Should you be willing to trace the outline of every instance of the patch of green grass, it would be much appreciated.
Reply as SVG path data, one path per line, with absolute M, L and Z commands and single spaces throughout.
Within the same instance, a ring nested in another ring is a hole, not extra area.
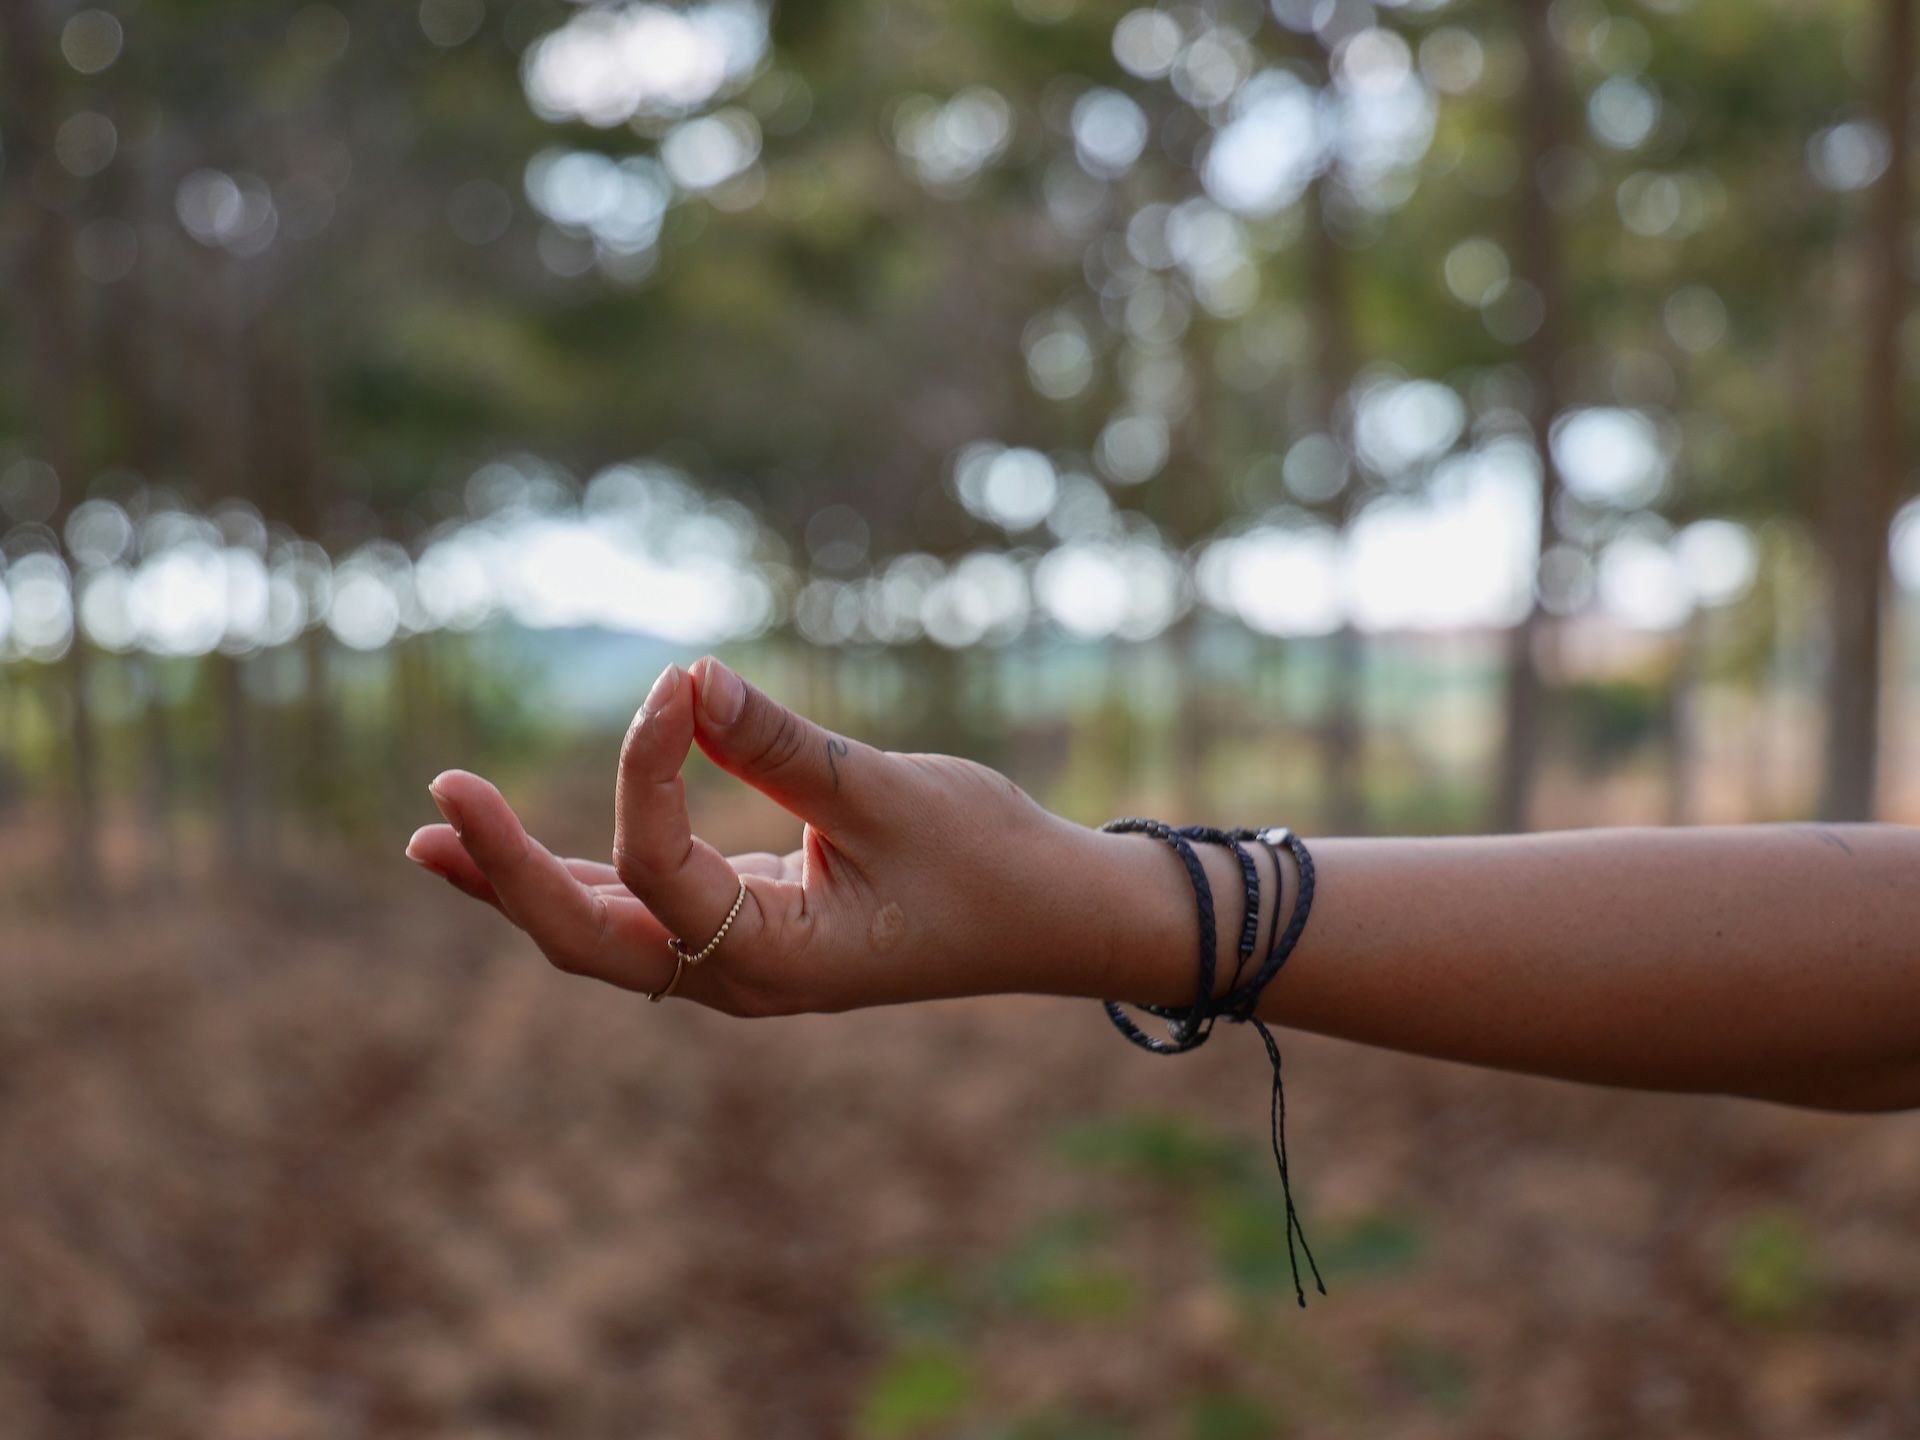
M 1279 1417 L 1264 1403 L 1252 1397 L 1233 1393 L 1218 1393 L 1196 1397 L 1187 1407 L 1186 1432 L 1190 1440 L 1274 1440 L 1287 1432 Z
M 996 1426 L 980 1433 L 978 1440 L 1126 1440 L 1128 1433 L 1124 1428 L 1108 1420 L 1055 1411 L 1049 1411 L 1018 1418 L 1002 1426 Z
M 974 1307 L 966 1288 L 948 1267 L 926 1257 L 905 1256 L 882 1263 L 868 1277 L 866 1288 L 867 1305 L 885 1328 L 896 1335 L 931 1337 L 948 1336 L 964 1328 Z
M 1293 1281 L 1286 1240 L 1286 1212 L 1283 1198 L 1276 1192 L 1270 1196 L 1250 1186 L 1221 1190 L 1204 1199 L 1197 1210 L 1200 1228 L 1228 1280 L 1240 1290 L 1257 1294 L 1292 1288 Z M 1299 1259 L 1303 1278 L 1307 1274 L 1304 1254 Z
M 1725 1283 L 1728 1302 L 1736 1314 L 1750 1323 L 1774 1325 L 1789 1323 L 1813 1300 L 1816 1286 L 1812 1245 L 1804 1223 L 1793 1212 L 1776 1210 L 1757 1213 L 1747 1218 L 1735 1231 L 1727 1259 Z
M 1089 1252 L 1111 1229 L 1105 1216 L 1085 1210 L 1068 1212 L 1041 1222 L 1004 1260 L 995 1274 L 995 1291 L 1004 1305 L 1050 1320 L 1067 1323 L 1121 1319 L 1137 1309 L 1138 1291 L 1132 1277 Z
M 1071 1129 L 1060 1136 L 1061 1153 L 1072 1163 L 1162 1181 L 1236 1178 L 1249 1170 L 1246 1148 L 1218 1135 L 1192 1119 L 1182 1115 L 1147 1112 L 1101 1120 Z
M 859 1408 L 858 1433 L 868 1440 L 899 1440 L 924 1434 L 963 1415 L 980 1387 L 969 1357 L 950 1345 L 923 1343 L 898 1350 L 872 1379 Z
M 1090 1260 L 1054 1256 L 1026 1267 L 1014 1282 L 1013 1299 L 1018 1307 L 1044 1319 L 1067 1323 L 1124 1319 L 1138 1310 L 1138 1287 L 1130 1276 L 1109 1266 Z
M 1454 1414 L 1463 1411 L 1471 1394 L 1471 1376 L 1465 1362 L 1452 1351 L 1428 1337 L 1415 1334 L 1401 1334 L 1388 1337 L 1383 1346 L 1384 1358 L 1389 1369 L 1425 1401 L 1445 1413 Z
M 1258 1293 L 1291 1289 L 1294 1282 L 1287 1244 L 1285 1199 L 1275 1180 L 1270 1187 L 1260 1177 L 1244 1185 L 1219 1190 L 1203 1199 L 1198 1210 L 1199 1224 L 1228 1280 L 1243 1291 Z M 1403 1272 L 1417 1263 L 1423 1248 L 1418 1226 L 1409 1218 L 1382 1213 L 1362 1216 L 1330 1231 L 1309 1225 L 1309 1236 L 1323 1276 L 1330 1284 L 1337 1278 L 1381 1277 Z M 1312 1281 L 1304 1249 L 1297 1249 L 1302 1284 L 1311 1289 Z
M 1407 1216 L 1373 1212 L 1350 1221 L 1329 1235 L 1327 1241 L 1316 1253 L 1325 1276 L 1379 1277 L 1404 1272 L 1417 1264 L 1423 1251 L 1423 1239 L 1417 1224 Z

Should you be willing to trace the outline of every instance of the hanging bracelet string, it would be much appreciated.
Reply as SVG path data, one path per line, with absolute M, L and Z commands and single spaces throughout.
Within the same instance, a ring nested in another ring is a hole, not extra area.
M 1279 850 L 1284 843 L 1294 856 L 1302 880 L 1288 928 L 1271 949 L 1260 971 L 1243 987 L 1232 989 L 1215 1004 L 1231 1023 L 1251 1023 L 1259 1033 L 1269 1056 L 1273 1079 L 1270 1103 L 1270 1136 L 1273 1153 L 1282 1182 L 1290 1266 L 1295 1284 L 1297 1302 L 1304 1308 L 1305 1300 L 1295 1248 L 1296 1237 L 1321 1295 L 1326 1293 L 1292 1195 L 1285 1132 L 1285 1108 L 1281 1054 L 1270 1029 L 1253 1014 L 1262 991 L 1288 960 L 1304 929 L 1314 895 L 1315 878 L 1312 859 L 1303 842 L 1286 826 L 1259 831 L 1242 828 L 1229 831 L 1200 826 L 1182 827 L 1180 833 L 1207 843 L 1230 846 L 1245 859 L 1241 841 L 1257 841 L 1270 852 L 1281 880 L 1275 901 L 1276 922 L 1285 882 Z M 1257 910 L 1258 888 L 1253 889 L 1251 905 Z
M 1199 988 L 1194 1005 L 1185 1010 L 1148 1004 L 1139 1008 L 1168 1022 L 1168 1037 L 1163 1040 L 1144 1033 L 1115 1001 L 1103 1002 L 1110 1021 L 1132 1042 L 1157 1054 L 1178 1054 L 1196 1048 L 1210 1036 L 1214 1022 L 1223 1015 L 1230 1023 L 1251 1023 L 1261 1035 L 1273 1072 L 1270 1111 L 1271 1146 L 1282 1185 L 1289 1260 L 1299 1306 L 1306 1304 L 1295 1247 L 1296 1236 L 1320 1294 L 1327 1294 L 1292 1195 L 1285 1132 L 1285 1109 L 1281 1054 L 1269 1028 L 1254 1013 L 1263 989 L 1283 967 L 1303 934 L 1315 893 L 1314 865 L 1305 844 L 1287 828 L 1222 830 L 1208 826 L 1171 827 L 1159 821 L 1129 816 L 1101 827 L 1111 833 L 1144 833 L 1160 840 L 1181 856 L 1194 890 L 1201 946 Z M 1235 852 L 1247 894 L 1234 977 L 1224 995 L 1213 997 L 1217 926 L 1211 886 L 1190 841 L 1221 846 Z M 1258 842 L 1273 858 L 1276 873 L 1275 928 L 1286 878 L 1279 850 L 1283 844 L 1294 856 L 1300 877 L 1294 908 L 1285 931 L 1272 940 L 1260 969 L 1243 984 L 1240 978 L 1257 942 L 1260 909 L 1258 871 L 1245 842 Z
M 1299 1305 L 1306 1306 L 1293 1246 L 1296 1235 L 1320 1294 L 1327 1293 L 1291 1194 L 1285 1130 L 1285 1103 L 1280 1050 L 1268 1026 L 1253 1014 L 1262 990 L 1287 962 L 1305 929 L 1315 893 L 1316 878 L 1313 860 L 1303 841 L 1288 828 L 1276 827 L 1262 832 L 1234 831 L 1234 835 L 1258 840 L 1271 854 L 1284 884 L 1279 848 L 1283 843 L 1292 853 L 1301 879 L 1289 926 L 1272 947 L 1265 966 L 1242 991 L 1228 996 L 1233 1021 L 1252 1024 L 1260 1035 L 1272 1066 L 1273 1084 L 1270 1105 L 1270 1142 L 1282 1180 L 1288 1227 L 1288 1250 Z M 1277 922 L 1280 894 L 1277 889 L 1275 909 Z

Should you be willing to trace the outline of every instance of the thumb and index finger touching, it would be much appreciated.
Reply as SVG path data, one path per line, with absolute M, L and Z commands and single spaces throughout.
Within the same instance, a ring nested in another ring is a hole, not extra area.
M 693 833 L 682 767 L 695 741 L 717 766 L 757 789 L 811 825 L 830 832 L 854 823 L 856 802 L 871 778 L 855 773 L 879 754 L 832 734 L 781 705 L 709 656 L 686 671 L 671 665 L 656 681 L 623 741 L 617 780 L 614 862 L 621 879 L 671 931 L 697 947 L 718 929 L 738 896 L 740 881 L 733 867 L 713 847 Z M 778 919 L 777 910 L 802 905 L 798 884 L 757 877 L 748 883 L 749 900 L 736 923 L 749 928 Z
M 879 751 L 836 735 L 778 702 L 709 656 L 691 668 L 699 703 L 695 736 L 703 752 L 720 768 L 758 790 L 808 824 L 830 832 L 858 828 L 883 757 Z
M 806 908 L 802 885 L 759 866 L 735 866 L 693 833 L 682 770 L 696 738 L 711 760 L 817 828 L 846 829 L 857 823 L 857 802 L 875 786 L 883 753 L 843 739 L 798 716 L 709 657 L 687 671 L 671 665 L 656 681 L 623 741 L 617 783 L 613 875 L 646 909 L 635 916 L 603 902 L 591 886 L 613 877 L 606 867 L 559 861 L 527 835 L 497 790 L 479 777 L 451 770 L 435 780 L 432 792 L 453 827 L 428 827 L 410 841 L 409 852 L 473 895 L 497 904 L 572 968 L 601 969 L 610 947 L 639 942 L 648 953 L 664 948 L 661 929 L 695 948 L 705 943 L 732 911 L 745 874 L 748 892 L 730 933 L 752 943 Z M 809 859 L 818 845 L 818 831 L 810 837 Z

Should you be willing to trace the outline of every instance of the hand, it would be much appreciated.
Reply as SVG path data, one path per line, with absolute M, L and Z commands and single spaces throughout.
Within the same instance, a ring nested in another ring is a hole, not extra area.
M 409 857 L 507 916 L 561 969 L 648 993 L 666 987 L 675 969 L 669 936 L 696 952 L 718 929 L 745 883 L 745 902 L 715 954 L 684 972 L 674 994 L 738 1016 L 801 1013 L 999 991 L 1098 994 L 1117 958 L 1140 944 L 1144 928 L 1128 920 L 1149 893 L 1170 894 L 1179 912 L 1179 871 L 1146 846 L 1076 826 L 1043 810 L 1008 779 L 981 765 L 947 756 L 891 753 L 842 738 L 787 710 L 709 657 L 686 672 L 671 666 L 658 678 L 621 745 L 612 862 L 558 858 L 529 836 L 499 791 L 476 775 L 449 770 L 429 787 L 448 824 L 421 829 L 408 844 Z M 724 856 L 693 833 L 681 770 L 695 740 L 712 760 L 806 822 L 801 847 L 792 853 Z

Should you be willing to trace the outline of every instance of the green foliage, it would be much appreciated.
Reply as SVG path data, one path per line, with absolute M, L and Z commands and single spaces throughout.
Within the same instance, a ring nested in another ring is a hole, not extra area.
M 1140 1298 L 1134 1280 L 1094 1251 L 1111 1227 L 1103 1216 L 1081 1210 L 1058 1216 L 1037 1226 L 998 1266 L 994 1288 L 1009 1309 L 1059 1323 L 1114 1321 L 1125 1318 L 1136 1311 Z
M 1271 1176 L 1263 1177 L 1207 1195 L 1199 1205 L 1199 1223 L 1223 1272 L 1238 1289 L 1255 1294 L 1291 1293 L 1294 1281 L 1288 1250 L 1285 1202 Z M 1421 1258 L 1422 1244 L 1419 1227 L 1407 1217 L 1375 1214 L 1359 1216 L 1334 1229 L 1312 1228 L 1311 1235 L 1322 1274 L 1330 1285 L 1335 1279 L 1390 1277 L 1412 1268 Z M 1295 1240 L 1303 1283 L 1311 1284 L 1304 1256 Z
M 899 1440 L 927 1433 L 963 1414 L 977 1392 L 978 1382 L 973 1366 L 962 1352 L 947 1346 L 922 1343 L 896 1352 L 869 1384 L 859 1409 L 858 1432 L 868 1440 Z
M 1199 1204 L 1199 1225 L 1223 1273 L 1238 1289 L 1258 1294 L 1275 1294 L 1291 1289 L 1293 1281 L 1286 1240 L 1287 1218 L 1283 1199 L 1246 1186 L 1236 1186 L 1207 1195 Z M 1304 1272 L 1305 1258 L 1299 1257 Z
M 955 1275 L 946 1267 L 926 1257 L 905 1256 L 882 1265 L 869 1278 L 866 1290 L 868 1307 L 890 1333 L 908 1337 L 946 1336 L 958 1332 L 971 1316 L 973 1301 Z
M 824 505 L 849 505 L 869 523 L 872 556 L 1054 543 L 1042 526 L 1011 536 L 964 510 L 950 484 L 954 448 L 979 437 L 1032 446 L 1092 474 L 1100 429 L 1121 409 L 1164 410 L 1171 453 L 1151 479 L 1104 488 L 1135 531 L 1151 521 L 1173 550 L 1255 522 L 1351 524 L 1377 500 L 1445 491 L 1444 454 L 1390 474 L 1354 443 L 1358 397 L 1380 379 L 1430 377 L 1461 397 L 1468 423 L 1449 451 L 1524 433 L 1525 397 L 1551 378 L 1560 405 L 1643 408 L 1671 440 L 1672 474 L 1650 499 L 1562 498 L 1553 534 L 1583 564 L 1620 535 L 1714 515 L 1811 521 L 1823 492 L 1855 472 L 1863 192 L 1823 186 L 1809 160 L 1827 126 L 1872 118 L 1872 6 L 1751 4 L 1559 5 L 1551 27 L 1564 144 L 1526 176 L 1527 8 L 1469 0 L 1365 10 L 1432 106 L 1432 143 L 1383 184 L 1348 156 L 1271 214 L 1210 212 L 1244 253 L 1250 285 L 1224 301 L 1151 242 L 1159 208 L 1209 200 L 1203 161 L 1235 101 L 1201 102 L 1190 83 L 1128 73 L 1114 50 L 1118 10 L 1089 4 L 779 3 L 758 72 L 707 102 L 756 115 L 761 149 L 746 192 L 676 191 L 655 255 L 627 268 L 534 202 L 528 163 L 553 149 L 652 162 L 679 116 L 600 124 L 542 118 L 522 84 L 532 47 L 579 13 L 563 0 L 515 0 L 453 44 L 429 39 L 417 6 L 156 2 L 127 17 L 124 52 L 96 74 L 66 64 L 46 6 L 45 116 L 20 117 L 24 134 L 85 110 L 112 116 L 121 140 L 110 165 L 84 177 L 49 159 L 7 169 L 56 190 L 30 207 L 75 228 L 122 217 L 141 235 L 134 271 L 110 284 L 75 280 L 73 385 L 80 458 L 63 503 L 112 466 L 174 485 L 189 504 L 242 493 L 267 517 L 339 549 L 378 533 L 413 544 L 452 513 L 474 465 L 508 451 L 536 453 L 580 477 L 611 461 L 672 449 L 702 483 L 754 502 L 804 571 L 807 524 Z M 1099 813 L 1115 772 L 1143 790 L 1187 786 L 1301 813 L 1323 802 L 1312 743 L 1265 756 L 1252 794 L 1232 782 L 1251 762 L 1227 735 L 1195 766 L 1177 751 L 1196 709 L 1155 647 L 1085 647 L 1109 673 L 1145 660 L 1091 725 L 1083 694 L 1059 797 L 1075 813 Z M 1397 656 L 1369 663 L 1362 697 L 1328 663 L 1329 642 L 1301 638 L 1279 653 L 1206 662 L 1251 682 L 1227 697 L 1308 734 L 1349 704 L 1388 734 L 1416 725 L 1434 690 Z M 1529 286 L 1521 219 L 1537 194 L 1550 199 L 1549 258 L 1560 277 L 1550 356 L 1447 283 L 1447 258 L 1464 240 L 1497 247 L 1509 301 Z M 1241 79 L 1286 72 L 1317 88 L 1340 85 L 1340 36 L 1297 31 L 1258 6 L 1165 7 L 1192 41 L 1212 26 Z M 896 128 L 903 100 L 943 103 L 973 86 L 1004 103 L 1009 143 L 976 174 L 945 186 L 918 174 Z M 1365 810 L 1379 828 L 1462 831 L 1482 818 L 1481 784 L 1370 744 Z M 1590 764 L 1615 764 L 1659 733 L 1658 678 L 1575 688 L 1563 736 Z M 204 169 L 234 177 L 278 207 L 277 232 L 256 254 L 189 237 L 177 215 L 180 178 Z M 1070 114 L 1093 85 L 1128 95 L 1156 137 L 1126 174 L 1097 181 L 1078 169 Z M 1030 382 L 1022 337 L 1057 314 L 1086 335 L 1091 373 L 1082 389 L 1049 399 Z M 5 456 L 36 446 L 29 323 L 3 315 Z M 1013 708 L 1001 696 L 961 714 L 936 706 L 915 743 L 994 754 Z M 1307 433 L 1331 432 L 1353 460 L 1337 493 L 1306 495 L 1280 462 Z M 1795 659 L 1758 620 L 1715 638 L 1746 685 Z M 1654 117 L 1643 138 L 1610 142 L 1589 106 L 1623 84 L 1642 94 Z M 451 202 L 471 184 L 493 187 L 507 218 L 493 239 L 456 233 Z M 1683 344 L 1667 307 L 1702 286 L 1725 313 L 1725 333 Z M 1679 196 L 1670 224 L 1629 223 L 1635 185 Z M 1459 83 L 1435 81 L 1436 41 L 1475 57 Z M 1498 682 L 1490 660 L 1455 661 L 1478 688 Z M 324 220 L 298 216 L 320 183 Z
M 977 1372 L 983 1338 L 1011 1327 L 1035 1327 L 1044 1334 L 1108 1327 L 1152 1314 L 1149 1295 L 1124 1260 L 1144 1218 L 1123 1219 L 1130 1207 L 1113 1180 L 1144 1187 L 1164 1202 L 1150 1212 L 1156 1225 L 1172 1219 L 1174 1240 L 1211 1265 L 1223 1298 L 1234 1296 L 1241 1338 L 1269 1334 L 1275 1321 L 1294 1312 L 1284 1202 L 1263 1148 L 1230 1139 L 1197 1118 L 1162 1111 L 1111 1116 L 1068 1128 L 1056 1140 L 1061 1160 L 1072 1169 L 1096 1171 L 1096 1201 L 1042 1216 L 997 1253 L 970 1257 L 897 1256 L 871 1273 L 866 1288 L 867 1306 L 890 1349 L 863 1402 L 864 1434 L 921 1434 L 966 1417 L 965 1440 L 1096 1440 L 1133 1433 L 1130 1427 L 1071 1409 L 996 1415 L 990 1376 Z M 1373 1212 L 1310 1224 L 1328 1283 L 1389 1280 L 1418 1267 L 1426 1245 L 1414 1215 Z M 1187 1394 L 1175 1413 L 1191 1437 L 1285 1436 L 1293 1422 L 1259 1395 L 1228 1384 Z M 1383 1362 L 1404 1386 L 1449 1413 L 1464 1406 L 1470 1379 L 1452 1353 L 1419 1337 L 1393 1336 L 1383 1345 Z M 1300 1406 L 1333 1405 L 1323 1373 L 1289 1340 Z M 1271 1363 L 1258 1349 L 1237 1343 L 1232 1349 Z
M 1127 1428 L 1108 1421 L 1077 1415 L 1051 1411 L 1018 1419 L 1004 1426 L 985 1429 L 979 1433 L 978 1440 L 1124 1440 L 1131 1433 Z
M 1267 1405 L 1251 1397 L 1230 1393 L 1219 1393 L 1198 1397 L 1189 1403 L 1186 1420 L 1187 1440 L 1278 1440 L 1288 1433 L 1288 1429 Z
M 1069 1129 L 1060 1138 L 1061 1153 L 1072 1163 L 1165 1182 L 1190 1182 L 1233 1178 L 1245 1174 L 1248 1159 L 1243 1151 L 1189 1117 L 1170 1112 L 1135 1114 L 1104 1119 Z
M 1070 1163 L 1111 1171 L 1166 1187 L 1182 1201 L 1225 1278 L 1239 1291 L 1259 1297 L 1292 1292 L 1293 1268 L 1288 1251 L 1285 1201 L 1276 1176 L 1265 1162 L 1267 1154 L 1221 1136 L 1191 1118 L 1167 1114 L 1143 1113 L 1109 1118 L 1069 1129 L 1060 1138 L 1061 1153 Z M 1417 1220 L 1405 1215 L 1374 1213 L 1353 1217 L 1329 1231 L 1315 1226 L 1316 1252 L 1324 1277 L 1388 1277 L 1411 1269 L 1422 1258 L 1423 1240 Z M 1057 1233 L 1036 1248 L 1041 1255 L 1057 1253 L 1066 1246 Z M 1296 1185 L 1296 1205 L 1307 1208 Z M 1307 1272 L 1295 1240 L 1303 1276 Z
M 1657 738 L 1669 696 L 1663 687 L 1650 678 L 1623 678 L 1614 680 L 1581 682 L 1562 687 L 1555 697 L 1558 712 L 1572 739 L 1572 748 L 1589 765 L 1599 767 L 1625 757 Z
M 1332 1232 L 1316 1253 L 1326 1276 L 1388 1277 L 1411 1269 L 1421 1260 L 1425 1244 L 1418 1223 L 1409 1216 L 1374 1212 L 1356 1217 Z
M 1440 780 L 1424 770 L 1404 761 L 1369 766 L 1365 790 L 1368 825 L 1375 833 L 1437 835 L 1475 833 L 1484 827 L 1484 787 L 1463 779 Z
M 1456 1414 L 1465 1409 L 1471 1397 L 1472 1377 L 1464 1361 L 1450 1349 L 1433 1338 L 1419 1334 L 1397 1333 L 1385 1339 L 1382 1349 L 1383 1360 L 1395 1378 L 1412 1389 L 1425 1401 L 1443 1413 Z
M 1774 1210 L 1750 1214 L 1735 1228 L 1727 1255 L 1724 1282 L 1729 1305 L 1737 1316 L 1756 1325 L 1783 1325 L 1801 1316 L 1814 1299 L 1818 1289 L 1813 1243 L 1802 1218 L 1790 1211 Z

